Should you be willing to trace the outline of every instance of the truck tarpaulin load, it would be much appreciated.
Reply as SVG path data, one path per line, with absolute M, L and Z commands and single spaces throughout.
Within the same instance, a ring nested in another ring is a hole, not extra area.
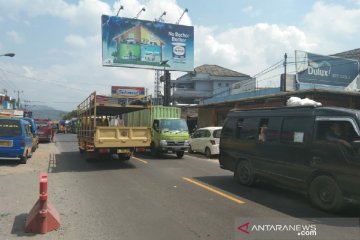
M 150 150 L 153 156 L 158 156 L 164 153 L 171 152 L 176 153 L 178 158 L 182 158 L 185 152 L 189 147 L 189 137 L 188 128 L 185 119 L 180 119 L 181 113 L 181 109 L 176 107 L 152 106 L 151 108 L 136 112 L 128 113 L 126 117 L 126 125 L 130 127 L 140 126 L 147 127 L 151 128 L 152 132 L 151 138 L 151 143 Z
M 93 157 L 109 156 L 123 160 L 129 160 L 135 148 L 141 147 L 144 148 L 149 147 L 151 142 L 151 132 L 150 128 L 146 126 L 130 127 L 124 126 L 122 119 L 122 115 L 126 113 L 147 109 L 150 105 L 148 101 L 144 100 L 132 101 L 124 101 L 124 99 L 108 97 L 106 96 L 96 95 L 96 92 L 94 92 L 78 106 L 77 111 L 79 124 L 78 131 L 78 141 L 80 153 L 86 153 Z

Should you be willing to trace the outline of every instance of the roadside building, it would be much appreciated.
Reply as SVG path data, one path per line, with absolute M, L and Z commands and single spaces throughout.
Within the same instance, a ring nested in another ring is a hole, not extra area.
M 258 88 L 255 83 L 251 82 L 246 84 L 242 83 L 234 84 L 231 90 L 227 94 L 215 96 L 202 100 L 198 107 L 198 116 L 197 127 L 218 126 L 222 126 L 228 112 L 232 109 L 244 109 L 285 106 L 288 99 L 293 96 L 304 98 L 309 98 L 322 103 L 323 106 L 333 106 L 360 109 L 360 83 L 359 70 L 360 48 L 328 56 L 324 56 L 316 54 L 299 51 L 297 54 L 296 74 L 281 74 L 279 81 L 279 87 L 267 88 Z
M 198 103 L 205 99 L 209 98 L 222 96 L 226 96 L 230 94 L 232 84 L 236 83 L 247 82 L 251 81 L 256 82 L 248 75 L 218 66 L 219 65 L 210 65 L 206 64 L 196 67 L 193 72 L 188 73 L 180 77 L 174 81 L 174 86 L 173 99 L 178 103 L 185 103 L 189 104 Z

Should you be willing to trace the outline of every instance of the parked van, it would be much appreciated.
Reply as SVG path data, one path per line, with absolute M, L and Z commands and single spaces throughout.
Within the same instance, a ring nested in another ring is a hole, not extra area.
M 29 122 L 31 126 L 31 130 L 33 137 L 33 143 L 32 152 L 35 152 L 38 147 L 39 138 L 38 135 L 38 131 L 37 126 L 34 119 L 29 117 L 24 117 L 23 119 L 28 122 Z
M 33 137 L 31 130 L 31 125 L 26 121 L 21 119 L 11 118 L 2 118 L 0 121 L 0 159 L 5 160 L 3 159 L 10 160 L 17 160 L 24 164 L 27 162 L 27 158 L 32 156 L 32 150 L 31 152 L 32 147 Z
M 220 153 L 219 157 L 220 167 L 234 172 L 234 176 L 241 184 L 250 186 L 257 180 L 263 180 L 308 194 L 313 204 L 324 210 L 333 211 L 338 211 L 348 202 L 360 202 L 360 196 L 360 111 L 349 109 L 333 107 L 311 107 L 290 107 L 244 110 L 230 112 L 225 121 L 220 140 Z

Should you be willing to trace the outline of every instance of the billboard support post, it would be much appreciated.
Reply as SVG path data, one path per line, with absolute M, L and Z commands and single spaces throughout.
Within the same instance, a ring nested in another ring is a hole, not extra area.
M 163 77 L 164 81 L 164 101 L 163 105 L 165 106 L 169 106 L 170 104 L 170 78 L 171 80 L 170 71 L 168 70 L 166 70 L 166 66 L 169 60 L 163 60 L 165 61 L 161 61 L 160 64 L 161 65 L 164 67 L 164 73 Z
M 164 106 L 170 106 L 171 89 L 171 77 L 170 72 L 169 70 L 165 70 L 164 73 L 165 78 L 164 91 L 165 89 L 164 94 Z

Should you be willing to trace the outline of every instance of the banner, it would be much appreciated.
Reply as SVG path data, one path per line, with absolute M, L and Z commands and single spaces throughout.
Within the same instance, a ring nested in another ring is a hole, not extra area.
M 111 89 L 111 94 L 113 98 L 144 98 L 145 96 L 145 88 L 143 87 L 138 87 L 120 86 L 112 86 Z
M 194 30 L 193 26 L 188 26 L 134 19 L 112 16 L 102 15 L 101 19 L 102 33 L 102 62 L 103 66 L 115 66 L 164 70 L 187 71 L 193 71 L 194 67 Z
M 301 83 L 305 83 L 325 85 L 334 86 L 346 87 L 352 82 L 356 79 L 359 74 L 359 62 L 356 60 L 342 58 L 329 56 L 324 56 L 316 54 L 305 52 L 300 51 L 296 51 L 296 63 L 297 81 Z

